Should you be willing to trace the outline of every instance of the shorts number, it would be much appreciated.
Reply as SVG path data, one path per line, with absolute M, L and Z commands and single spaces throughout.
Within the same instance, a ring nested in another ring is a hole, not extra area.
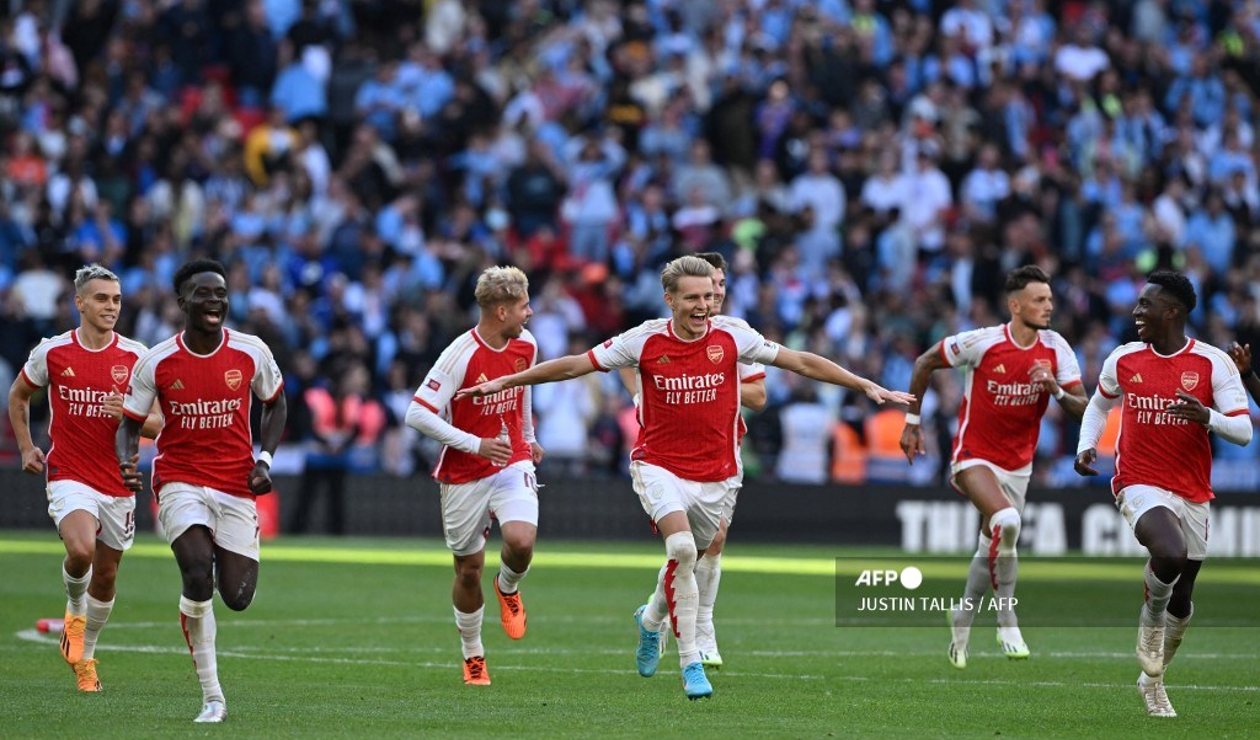
M 537 489 L 535 476 L 531 473 L 527 471 L 523 473 L 524 477 L 525 484 L 529 489 L 537 491 Z
M 133 535 L 135 530 L 135 523 L 134 512 L 128 512 L 125 514 L 124 525 L 124 536 L 129 537 Z

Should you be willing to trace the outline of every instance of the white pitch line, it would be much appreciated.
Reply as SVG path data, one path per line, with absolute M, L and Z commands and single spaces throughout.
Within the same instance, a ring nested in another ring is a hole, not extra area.
M 1030 680 L 942 678 L 930 679 L 914 677 L 876 677 L 853 675 L 821 676 L 817 675 L 749 672 L 722 670 L 721 676 L 820 681 L 932 683 L 939 685 L 983 685 L 1052 688 L 1093 688 L 1116 689 L 1125 686 L 1100 682 L 1071 682 Z M 427 661 L 420 662 L 354 658 L 344 658 L 252 652 L 247 649 L 218 651 L 220 657 L 281 662 L 300 662 L 349 665 L 408 666 L 436 669 L 449 669 L 454 663 Z M 600 669 L 496 664 L 495 670 L 618 675 L 635 675 L 628 669 Z M 187 651 L 183 646 L 131 645 L 108 646 L 107 651 L 158 654 L 184 655 Z M 1175 689 L 1223 692 L 1260 692 L 1260 686 L 1216 685 L 1176 685 Z M 46 645 L 58 645 L 59 639 L 29 628 L 15 633 L 20 640 Z M 866 657 L 909 654 L 886 651 L 855 651 L 854 652 L 803 653 L 807 655 Z M 592 653 L 597 651 L 572 651 L 564 649 L 529 649 L 512 653 L 548 654 L 566 654 L 572 652 Z M 794 652 L 753 651 L 753 655 L 794 656 Z M 626 650 L 610 651 L 596 653 L 626 655 Z M 1129 657 L 1129 653 L 1122 653 L 1117 656 Z

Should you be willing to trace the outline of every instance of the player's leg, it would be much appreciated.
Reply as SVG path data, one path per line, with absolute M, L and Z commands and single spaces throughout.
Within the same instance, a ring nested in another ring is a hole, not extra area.
M 133 545 L 135 528 L 134 515 L 135 497 L 112 497 L 96 493 L 98 501 L 99 527 L 87 599 L 83 659 L 74 666 L 80 691 L 99 691 L 101 687 L 96 672 L 95 649 L 101 632 L 107 623 L 115 602 L 117 572 L 124 552 Z
M 723 514 L 713 538 L 698 561 L 695 570 L 698 589 L 697 639 L 701 654 L 701 660 L 705 666 L 719 668 L 724 664 L 718 648 L 713 614 L 721 579 L 721 559 L 739 490 L 739 486 L 732 486 L 723 505 Z
M 527 628 L 527 614 L 518 586 L 529 570 L 537 534 L 538 508 L 535 473 L 531 464 L 519 463 L 498 474 L 491 505 L 496 514 L 503 540 L 499 571 L 494 581 L 494 587 L 500 606 L 501 625 L 511 639 L 522 639 Z
M 1028 658 L 1029 651 L 1019 631 L 1012 605 L 1018 570 L 1017 547 L 1021 524 L 1019 510 L 1001 483 L 996 472 L 986 465 L 975 465 L 957 471 L 953 479 L 956 486 L 980 512 L 982 519 L 982 532 L 988 531 L 988 543 L 982 537 L 978 542 L 977 557 L 981 556 L 980 546 L 987 548 L 983 555 L 990 584 L 1003 607 L 998 611 L 999 643 L 1007 657 L 1014 659 Z M 954 612 L 952 622 L 955 632 L 950 650 L 951 660 L 956 666 L 964 667 L 966 658 L 966 643 L 975 614 L 975 609 L 964 608 Z M 976 587 L 969 570 L 968 595 Z
M 98 520 L 92 507 L 73 509 L 60 518 L 58 528 L 66 553 L 63 563 L 62 578 L 67 597 L 64 626 L 61 638 L 61 653 L 66 662 L 73 666 L 83 660 L 84 642 L 86 629 L 87 593 L 92 576 L 92 566 L 95 555 Z
M 215 645 L 217 628 L 213 607 L 215 546 L 211 531 L 218 521 L 211 507 L 210 491 L 203 487 L 180 483 L 167 483 L 158 492 L 158 516 L 180 570 L 182 586 L 179 606 L 181 627 L 192 657 L 203 695 L 203 707 L 194 722 L 221 722 L 226 716 L 226 701 L 218 678 Z
M 452 599 L 455 621 L 460 636 L 463 661 L 463 680 L 466 685 L 490 685 L 481 635 L 484 612 L 484 600 L 481 582 L 484 566 L 484 550 L 490 523 L 489 510 L 490 478 L 467 484 L 441 486 L 441 505 L 445 541 L 453 556 L 454 576 L 452 588 Z
M 1187 548 L 1180 524 L 1173 510 L 1162 504 L 1150 508 L 1139 516 L 1133 529 L 1138 540 L 1150 553 L 1144 575 L 1145 585 L 1145 599 L 1140 613 L 1137 655 L 1143 671 L 1151 677 L 1162 676 L 1164 666 L 1163 655 L 1167 607 L 1187 561 Z M 1126 490 L 1126 494 L 1131 494 L 1131 488 Z

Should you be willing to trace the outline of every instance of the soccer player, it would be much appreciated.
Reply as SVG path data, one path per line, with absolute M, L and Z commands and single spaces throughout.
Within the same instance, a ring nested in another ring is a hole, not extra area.
M 528 619 L 518 586 L 530 567 L 537 532 L 538 506 L 535 466 L 543 457 L 543 448 L 535 441 L 529 389 L 506 390 L 493 396 L 454 398 L 457 391 L 532 367 L 537 359 L 537 344 L 525 325 L 532 314 L 526 275 L 515 267 L 489 267 L 479 276 L 474 293 L 481 313 L 478 325 L 459 337 L 445 349 L 416 392 L 406 416 L 407 424 L 445 445 L 433 476 L 439 481 L 444 537 L 454 556 L 455 575 L 452 593 L 455 621 L 461 637 L 465 685 L 490 685 L 481 633 L 484 610 L 482 579 L 486 539 L 492 520 L 498 521 L 503 543 L 494 587 L 500 606 L 500 622 L 511 640 L 524 638 Z
M 74 671 L 80 692 L 100 692 L 94 648 L 114 606 L 116 574 L 124 551 L 131 547 L 134 537 L 134 495 L 114 473 L 113 441 L 121 411 L 121 395 L 144 346 L 113 331 L 121 310 L 121 290 L 117 275 L 94 263 L 76 271 L 74 302 L 81 318 L 79 328 L 44 340 L 35 347 L 9 391 L 9 415 L 21 453 L 23 470 L 32 474 L 46 473 L 48 510 L 66 550 L 61 576 L 68 597 L 60 653 Z M 52 412 L 48 430 L 51 443 L 47 456 L 32 440 L 29 418 L 31 395 L 45 387 Z M 145 436 L 153 437 L 160 425 L 160 416 L 152 415 L 144 419 Z
M 123 406 L 125 418 L 116 435 L 116 454 L 124 483 L 134 491 L 142 488 L 135 462 L 138 435 L 145 411 L 157 400 L 165 421 L 154 463 L 152 488 L 158 503 L 158 516 L 181 571 L 180 621 L 203 692 L 203 707 L 194 722 L 217 723 L 226 719 L 226 701 L 218 677 L 215 648 L 216 628 L 212 597 L 216 580 L 222 601 L 235 612 L 247 608 L 254 597 L 259 571 L 259 531 L 255 497 L 272 491 L 269 468 L 284 427 L 287 412 L 282 376 L 269 348 L 257 337 L 224 327 L 229 305 L 225 269 L 217 261 L 197 260 L 179 267 L 173 282 L 185 320 L 184 331 L 146 351 L 137 362 Z M 263 401 L 260 456 L 254 458 L 249 413 L 255 395 Z
M 1233 342 L 1227 350 L 1237 367 L 1245 387 L 1255 401 L 1260 405 L 1260 377 L 1258 377 L 1252 364 L 1252 357 L 1250 344 L 1243 345 Z
M 1210 481 L 1212 462 L 1210 432 L 1238 445 L 1248 445 L 1252 435 L 1246 393 L 1236 365 L 1225 352 L 1185 336 L 1186 320 L 1198 301 L 1193 285 L 1185 276 L 1168 270 L 1150 274 L 1132 313 L 1140 340 L 1117 347 L 1103 363 L 1097 389 L 1084 415 L 1075 466 L 1079 475 L 1094 476 L 1095 450 L 1111 406 L 1123 404 L 1112 489 L 1118 508 L 1150 555 L 1145 569 L 1145 598 L 1140 613 L 1136 653 L 1142 670 L 1137 682 L 1148 716 L 1176 717 L 1164 686 L 1164 672 L 1179 648 L 1193 613 L 1192 588 L 1207 553 L 1210 501 L 1214 497 Z
M 1024 266 L 1009 273 L 1004 287 L 1011 319 L 1007 324 L 964 332 L 941 340 L 916 359 L 909 392 L 921 399 L 934 371 L 951 366 L 964 371 L 964 399 L 959 409 L 958 428 L 950 459 L 950 482 L 981 514 L 977 551 L 971 561 L 961 607 L 950 614 L 951 638 L 947 656 L 955 668 L 966 668 L 970 634 L 978 603 L 991 586 L 999 599 L 997 641 L 1008 659 L 1026 659 L 1031 655 L 1019 629 L 1012 603 L 1017 577 L 1017 542 L 1041 421 L 1051 396 L 1055 398 L 1069 415 L 1080 420 L 1087 402 L 1075 356 L 1065 339 L 1049 328 L 1054 305 L 1048 275 L 1037 266 Z M 918 402 L 911 404 L 900 445 L 910 463 L 925 452 Z
M 696 640 L 698 589 L 694 569 L 698 557 L 713 540 L 732 492 L 741 482 L 738 440 L 740 393 L 739 362 L 771 364 L 808 377 L 860 391 L 878 403 L 910 401 L 910 394 L 889 391 L 817 355 L 778 347 L 737 319 L 712 315 L 714 300 L 713 267 L 700 258 L 690 255 L 671 260 L 662 271 L 663 294 L 673 317 L 651 320 L 603 343 L 586 353 L 550 360 L 525 371 L 494 379 L 457 393 L 456 398 L 481 397 L 497 398 L 516 387 L 579 377 L 597 370 L 636 366 L 642 395 L 640 413 L 643 429 L 632 455 L 631 472 L 635 492 L 663 538 L 668 561 L 658 578 L 656 599 L 665 604 L 678 645 L 685 695 L 692 700 L 709 696 L 714 692 L 700 660 Z M 642 610 L 636 612 L 640 640 L 636 655 L 639 673 L 645 677 L 654 675 L 660 659 L 660 625 Z
M 696 626 L 697 646 L 700 652 L 701 663 L 707 667 L 719 668 L 724 664 L 717 645 L 713 613 L 721 577 L 721 556 L 738 493 L 742 485 L 742 478 L 729 493 L 730 500 L 724 507 L 717 531 L 711 543 L 697 562 L 694 570 L 698 588 L 698 606 Z M 766 406 L 765 369 L 760 363 L 741 363 L 739 367 L 741 405 L 756 412 L 761 410 Z M 726 274 L 728 266 L 724 257 L 715 251 L 695 254 L 714 268 L 713 278 L 714 284 L 713 314 L 720 314 L 726 293 Z M 625 367 L 620 370 L 621 382 L 634 396 L 637 408 L 640 397 L 637 374 L 633 368 Z M 661 622 L 666 614 L 666 605 L 663 600 L 650 601 L 642 608 L 650 615 L 655 615 L 655 622 Z M 739 437 L 741 441 L 747 430 L 741 414 L 739 421 Z

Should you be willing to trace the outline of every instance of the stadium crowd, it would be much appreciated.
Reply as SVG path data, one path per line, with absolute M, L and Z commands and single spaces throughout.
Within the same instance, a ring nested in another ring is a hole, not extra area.
M 230 267 L 231 324 L 266 338 L 285 374 L 290 413 L 289 444 L 302 448 L 312 483 L 356 470 L 422 473 L 436 452 L 402 423 L 414 389 L 444 346 L 476 321 L 473 281 L 488 264 L 514 263 L 529 273 L 535 314 L 530 324 L 544 359 L 579 351 L 662 311 L 659 268 L 679 253 L 718 250 L 731 262 L 725 309 L 783 344 L 820 353 L 890 388 L 906 389 L 917 353 L 949 333 L 1004 321 L 1003 273 L 1033 261 L 1055 276 L 1056 327 L 1073 345 L 1090 389 L 1110 349 L 1136 338 L 1129 313 L 1147 272 L 1164 265 L 1186 271 L 1201 295 L 1191 329 L 1217 347 L 1236 339 L 1260 348 L 1260 190 L 1255 126 L 1260 109 L 1260 4 L 1252 0 L 1062 0 L 516 0 L 11 0 L 0 14 L 0 371 L 7 384 L 37 340 L 75 325 L 68 275 L 84 263 L 99 262 L 123 276 L 123 333 L 152 346 L 179 329 L 171 274 L 193 255 L 219 259 Z M 750 419 L 749 472 L 796 480 L 939 480 L 939 466 L 906 466 L 897 447 L 901 412 L 876 412 L 866 400 L 770 372 L 768 411 Z M 622 473 L 635 422 L 630 400 L 613 377 L 595 377 L 535 389 L 538 434 L 552 470 Z M 924 408 L 939 454 L 947 445 L 962 387 L 956 374 L 938 373 Z M 1077 430 L 1052 406 L 1041 435 L 1042 480 L 1069 469 Z M 1218 449 L 1218 460 L 1254 477 L 1258 446 Z

